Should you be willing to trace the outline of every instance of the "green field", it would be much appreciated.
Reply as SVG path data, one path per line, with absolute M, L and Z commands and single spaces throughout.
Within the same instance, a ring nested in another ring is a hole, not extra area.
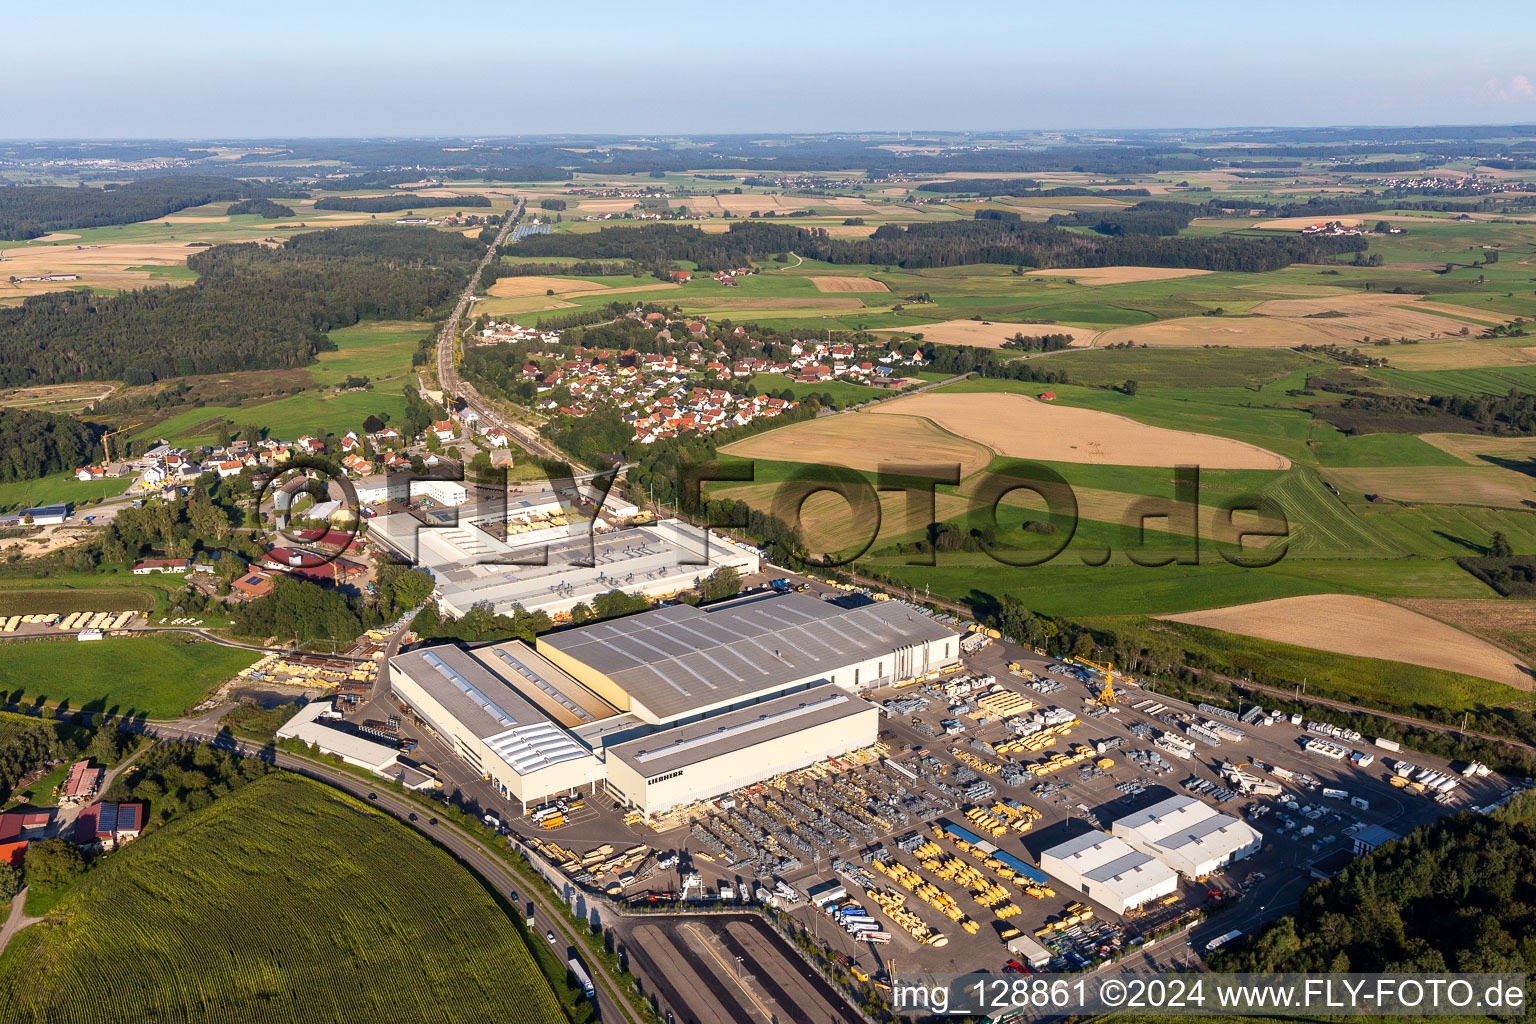
M 108 479 L 84 483 L 77 479 L 72 472 L 62 472 L 34 480 L 8 481 L 0 484 L 0 512 L 60 502 L 78 503 L 89 500 L 121 495 L 131 482 L 130 478 Z
M 759 374 L 752 377 L 750 383 L 756 387 L 759 393 L 777 395 L 785 389 L 791 390 L 797 400 L 809 395 L 829 394 L 840 408 L 892 394 L 884 390 L 841 381 L 831 381 L 823 383 L 805 384 L 798 383 L 781 374 Z
M 260 653 L 201 641 L 188 644 L 186 634 L 131 637 L 109 637 L 99 641 L 81 642 L 70 639 L 0 642 L 0 689 L 10 700 L 25 704 L 67 702 L 70 707 L 146 716 L 153 719 L 175 718 L 200 700 L 216 684 L 257 661 Z
M 1139 348 L 1135 349 L 1095 349 L 1067 350 L 1033 358 L 1041 368 L 1064 371 L 1073 383 L 1096 386 L 1116 386 L 1132 378 L 1141 386 L 1257 388 L 1314 363 L 1312 359 L 1290 350 L 1166 349 Z
M 95 590 L 60 589 L 51 588 L 0 590 L 0 616 L 47 612 L 65 613 L 83 611 L 148 611 L 154 606 L 154 592 L 147 588 L 118 587 Z
M 311 781 L 279 773 L 263 778 L 107 857 L 59 901 L 47 921 L 20 934 L 0 963 L 0 988 L 10 1021 L 56 1024 L 109 1020 L 276 1022 L 415 1020 L 544 1024 L 565 1019 L 559 1002 L 529 955 L 530 940 L 499 901 L 447 853 L 383 813 Z
M 407 321 L 363 322 L 352 327 L 332 331 L 326 336 L 338 346 L 338 351 L 319 353 L 318 364 L 309 371 L 317 384 L 328 386 L 342 382 L 349 376 L 363 377 L 376 382 L 390 381 L 407 375 L 411 372 L 411 359 L 422 338 L 431 336 L 430 325 Z
M 218 421 L 227 419 L 237 426 L 252 424 L 267 431 L 271 436 L 290 441 L 301 435 L 345 434 L 349 430 L 362 431 L 364 420 L 370 415 L 393 418 L 403 415 L 406 401 L 395 382 L 385 382 L 375 391 L 349 391 L 336 394 L 309 392 L 237 407 L 206 407 L 186 410 L 134 433 L 136 439 L 161 438 L 181 444 L 212 444 L 216 438 Z

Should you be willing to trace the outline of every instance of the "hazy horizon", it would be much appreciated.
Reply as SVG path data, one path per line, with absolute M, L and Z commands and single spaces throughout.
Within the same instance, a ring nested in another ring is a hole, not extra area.
M 38 44 L 17 49 L 0 72 L 9 103 L 0 118 L 0 137 L 15 139 L 211 139 L 835 132 L 892 131 L 943 123 L 945 131 L 1112 131 L 1276 127 L 1511 124 L 1536 119 L 1536 6 L 1511 2 L 1486 3 L 1476 19 L 1444 20 L 1443 4 L 1400 2 L 1389 21 L 1372 11 L 1315 2 L 1298 3 L 1279 24 L 1206 1 L 1186 5 L 1175 15 L 1124 2 L 1100 4 L 1090 25 L 1080 13 L 982 0 L 933 16 L 933 7 L 904 0 L 880 5 L 822 5 L 811 19 L 685 1 L 657 13 L 600 0 L 567 17 L 567 9 L 532 5 L 440 14 L 392 0 L 345 0 L 323 7 L 277 0 L 249 16 L 167 0 L 129 7 L 88 0 L 71 7 L 66 34 L 51 10 L 26 6 L 7 13 L 13 39 Z

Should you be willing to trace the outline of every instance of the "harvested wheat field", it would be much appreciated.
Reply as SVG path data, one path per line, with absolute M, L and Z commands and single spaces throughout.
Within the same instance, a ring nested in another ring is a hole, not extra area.
M 1245 316 L 1189 317 L 1109 330 L 1100 338 L 1105 345 L 1129 341 L 1152 346 L 1295 347 L 1301 345 L 1359 345 L 1364 338 L 1422 339 L 1455 335 L 1467 324 L 1426 310 L 1413 308 L 1415 300 L 1411 296 L 1383 295 L 1344 295 L 1289 299 L 1272 299 L 1259 303 Z
M 1072 347 L 1091 347 L 1101 332 L 1091 328 L 1071 327 L 1055 324 L 1028 324 L 997 321 L 978 321 L 965 319 L 918 325 L 901 328 L 897 332 L 890 329 L 879 330 L 873 333 L 922 333 L 925 340 L 941 344 L 990 348 L 1000 348 L 1017 333 L 1027 337 L 1049 334 L 1071 334 L 1073 338 Z
M 1261 229 L 1299 231 L 1304 228 L 1320 223 L 1334 222 L 1349 226 L 1362 226 L 1364 222 L 1362 217 L 1312 215 L 1273 219 L 1253 225 Z
M 1479 677 L 1527 690 L 1532 688 L 1532 670 L 1507 651 L 1426 615 L 1371 598 L 1336 594 L 1295 597 L 1168 616 L 1161 618 L 1292 645 L 1341 654 L 1407 663 Z
M 1489 463 L 1483 456 L 1515 460 L 1536 460 L 1536 438 L 1506 437 L 1493 437 L 1485 435 L 1453 433 L 1428 433 L 1419 436 L 1424 441 L 1471 465 L 1486 467 Z
M 1439 620 L 1512 651 L 1532 665 L 1536 665 L 1536 601 L 1501 599 L 1397 599 L 1394 603 Z
M 889 291 L 886 285 L 872 279 L 861 277 L 824 276 L 812 276 L 808 278 L 815 286 L 818 291 L 825 293 L 884 293 Z
M 511 298 L 544 295 L 551 289 L 558 294 L 580 293 L 606 290 L 606 286 L 597 282 L 548 277 L 502 277 L 492 284 L 487 293 L 491 296 L 501 298 Z
M 864 238 L 870 237 L 879 226 L 875 224 L 863 225 L 829 224 L 831 225 L 817 225 L 831 237 L 838 238 L 851 238 L 855 237 Z
M 1328 469 L 1324 471 L 1342 491 L 1356 495 L 1379 494 L 1385 499 L 1420 504 L 1450 504 L 1525 509 L 1536 501 L 1536 480 L 1524 474 L 1495 466 L 1485 465 L 1480 467 L 1407 467 Z
M 0 301 L 53 291 L 82 287 L 117 289 L 141 288 L 156 282 L 149 268 L 183 266 L 188 256 L 203 250 L 181 241 L 167 242 L 90 245 L 86 246 L 53 245 L 8 249 L 0 266 Z M 62 282 L 35 281 L 10 283 L 9 278 L 75 273 L 79 280 Z
M 845 413 L 796 423 L 743 439 L 721 449 L 722 453 L 744 458 L 838 466 L 873 471 L 888 462 L 959 464 L 962 478 L 985 468 L 993 460 L 993 452 L 983 444 L 948 432 L 929 420 L 915 416 L 871 415 L 860 413 Z
M 1208 274 L 1212 271 L 1200 269 L 1144 267 L 1134 266 L 1111 266 L 1069 270 L 1045 269 L 1026 272 L 1028 276 L 1046 276 L 1072 278 L 1081 284 L 1092 285 L 1116 284 L 1164 280 Z
M 1197 464 L 1205 468 L 1282 470 L 1291 467 L 1289 459 L 1257 446 L 1224 437 L 1152 426 L 1111 413 L 1046 403 L 1023 395 L 996 393 L 962 394 L 927 393 L 880 404 L 869 416 L 925 417 L 946 430 L 986 445 L 1001 455 L 1047 461 L 1115 465 L 1169 467 L 1182 464 Z

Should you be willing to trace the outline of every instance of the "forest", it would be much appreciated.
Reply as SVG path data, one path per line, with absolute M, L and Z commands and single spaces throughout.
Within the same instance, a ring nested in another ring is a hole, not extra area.
M 253 198 L 239 201 L 231 204 L 226 210 L 226 215 L 230 216 L 247 215 L 259 215 L 267 219 L 275 219 L 294 215 L 294 210 L 288 206 L 280 204 L 266 198 Z
M 254 243 L 221 245 L 194 253 L 186 262 L 200 277 L 188 287 L 155 287 L 104 298 L 87 291 L 52 292 L 27 298 L 19 307 L 0 309 L 0 387 L 116 378 L 137 386 L 173 376 L 302 366 L 333 345 L 323 333 L 367 318 L 430 319 L 440 305 L 446 309 L 482 254 L 478 243 L 455 233 L 421 232 L 392 226 L 358 225 L 300 234 L 277 249 Z
M 485 195 L 430 197 L 403 193 L 372 197 L 326 197 L 315 201 L 315 209 L 371 213 L 394 212 L 424 208 L 445 207 L 461 208 L 474 207 L 488 207 L 492 205 L 490 199 Z
M 34 479 L 64 470 L 73 470 L 92 463 L 97 452 L 99 429 L 68 416 L 0 406 L 0 436 L 6 439 L 0 449 L 0 482 Z
M 805 258 L 836 264 L 893 265 L 914 269 L 986 263 L 1063 269 L 1123 265 L 1134 265 L 1249 272 L 1276 270 L 1297 262 L 1326 262 L 1339 254 L 1366 250 L 1367 240 L 1358 236 L 1318 236 L 1166 238 L 1143 234 L 1090 236 L 1056 226 L 978 216 L 975 220 L 881 226 L 867 239 L 834 239 L 823 229 L 808 229 L 753 221 L 733 223 L 725 233 L 709 234 L 696 227 L 659 224 L 601 229 L 594 233 L 533 236 L 517 243 L 518 255 L 591 259 L 631 259 L 648 264 L 669 260 L 689 260 L 706 272 L 740 266 L 757 257 L 791 251 Z
M 917 186 L 917 191 L 952 194 L 956 193 L 1027 198 L 1050 197 L 1095 196 L 1116 198 L 1150 196 L 1150 190 L 1137 187 L 1109 188 L 1092 188 L 1080 186 L 1059 186 L 1045 187 L 1038 180 L 989 178 L 985 179 L 949 179 L 924 183 Z
M 1313 885 L 1303 894 L 1296 913 L 1279 919 L 1243 947 L 1218 952 L 1214 965 L 1218 970 L 1240 972 L 1529 972 L 1536 963 L 1530 923 L 1536 900 L 1536 829 L 1528 818 L 1534 809 L 1528 792 L 1492 814 L 1464 813 L 1421 828 L 1352 862 L 1331 880 Z
M 60 230 L 125 224 L 154 219 L 188 208 L 212 202 L 274 196 L 284 194 L 264 184 L 221 177 L 186 175 L 148 178 L 104 188 L 47 186 L 0 187 L 0 239 L 30 239 Z
M 1392 432 L 1420 433 L 1425 431 L 1424 418 L 1459 420 L 1461 430 L 1501 434 L 1530 434 L 1536 431 L 1536 394 L 1512 389 L 1504 395 L 1431 395 L 1423 397 L 1367 394 L 1348 397 L 1336 406 L 1318 408 L 1315 413 L 1349 433 Z M 1436 428 L 1447 426 L 1445 422 L 1438 422 Z

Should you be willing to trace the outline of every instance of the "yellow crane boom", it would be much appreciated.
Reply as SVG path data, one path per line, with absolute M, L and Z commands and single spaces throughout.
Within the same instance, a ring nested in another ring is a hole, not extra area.
M 1114 684 L 1117 679 L 1122 680 L 1128 685 L 1131 677 L 1116 673 L 1113 663 L 1100 664 L 1081 658 L 1075 658 L 1075 663 L 1099 673 L 1104 677 L 1104 684 L 1098 696 L 1100 702 L 1107 705 L 1117 703 L 1117 694 Z

